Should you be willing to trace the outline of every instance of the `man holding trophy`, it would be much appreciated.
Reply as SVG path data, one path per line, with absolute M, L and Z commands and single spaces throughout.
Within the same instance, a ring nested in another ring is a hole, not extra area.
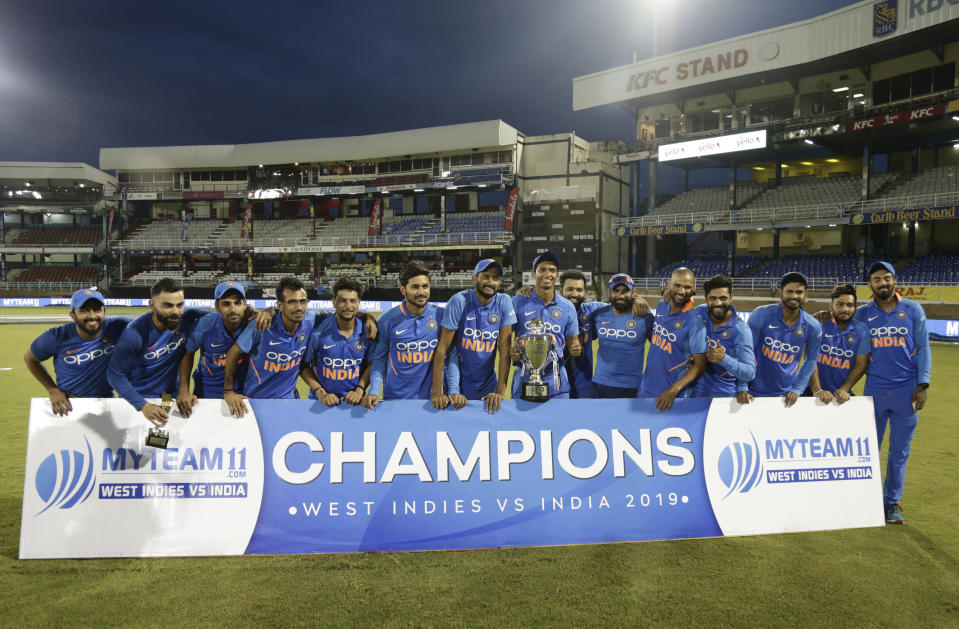
M 564 364 L 564 349 L 573 358 L 580 356 L 583 350 L 578 338 L 579 331 L 575 307 L 570 301 L 556 293 L 555 286 L 559 269 L 558 255 L 550 251 L 545 251 L 533 260 L 532 271 L 535 289 L 529 298 L 519 294 L 512 298 L 517 321 L 516 330 L 517 339 L 510 353 L 517 366 L 513 377 L 512 398 L 540 402 L 550 399 L 569 399 L 569 383 Z

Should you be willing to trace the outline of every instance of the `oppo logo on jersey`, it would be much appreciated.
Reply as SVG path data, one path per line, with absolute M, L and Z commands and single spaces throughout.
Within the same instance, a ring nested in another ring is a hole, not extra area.
M 323 362 L 324 366 L 335 368 L 349 368 L 359 366 L 362 362 L 363 359 L 359 358 L 336 358 L 324 357 Z
M 304 347 L 291 353 L 287 353 L 267 352 L 264 367 L 266 371 L 277 373 L 299 368 L 300 359 L 307 348 Z
M 562 327 L 550 321 L 544 319 L 542 321 L 544 328 L 554 334 L 559 335 L 562 333 Z M 525 321 L 524 324 L 524 328 L 527 330 L 531 330 L 531 321 Z
M 434 339 L 430 341 L 425 340 L 406 342 L 398 342 L 395 346 L 396 350 L 400 352 L 423 351 L 435 349 L 438 340 Z
M 499 330 L 495 330 L 491 331 L 472 328 L 465 328 L 459 345 L 465 350 L 483 354 L 488 354 L 496 351 L 496 344 L 499 334 Z
M 100 357 L 108 355 L 112 353 L 115 347 L 116 346 L 111 345 L 101 349 L 97 349 L 87 352 L 64 356 L 64 363 L 72 365 L 80 365 L 86 362 L 92 361 Z
M 613 338 L 625 338 L 634 339 L 638 336 L 635 330 L 623 330 L 614 328 L 602 327 L 598 327 L 597 334 L 602 337 Z
M 788 365 L 794 362 L 801 348 L 800 346 L 789 344 L 779 340 L 768 337 L 764 337 L 761 351 L 762 355 L 771 360 L 780 363 L 784 365 Z
M 823 344 L 821 348 L 820 356 L 825 355 L 842 358 L 850 358 L 854 356 L 854 351 L 849 349 L 843 350 L 842 348 Z
M 463 335 L 468 338 L 487 341 L 497 339 L 499 334 L 499 330 L 490 331 L 484 330 L 480 330 L 473 328 L 467 328 L 463 330 Z
M 179 339 L 164 346 L 156 350 L 147 353 L 143 355 L 144 359 L 149 360 L 155 360 L 161 358 L 166 355 L 177 350 L 185 341 L 185 338 L 181 336 Z
M 665 327 L 657 322 L 654 322 L 653 333 L 651 340 L 652 345 L 659 347 L 664 353 L 672 354 L 672 343 L 676 341 L 678 337 L 675 333 L 671 332 Z
M 433 356 L 434 350 L 437 344 L 437 340 L 433 339 L 429 341 L 425 340 L 402 342 L 396 342 L 395 347 L 398 353 L 397 358 L 399 362 L 417 364 L 430 362 Z
M 905 327 L 887 326 L 870 328 L 870 334 L 873 338 L 871 339 L 873 348 L 884 347 L 906 347 L 905 336 L 909 334 L 909 329 Z

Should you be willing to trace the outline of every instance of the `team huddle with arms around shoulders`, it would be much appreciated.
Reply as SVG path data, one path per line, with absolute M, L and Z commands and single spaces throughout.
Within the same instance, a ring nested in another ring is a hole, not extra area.
M 847 283 L 833 289 L 828 312 L 806 313 L 807 279 L 795 271 L 781 278 L 781 302 L 757 307 L 745 321 L 733 304 L 733 281 L 719 274 L 702 283 L 705 304 L 694 306 L 696 279 L 691 269 L 674 270 L 662 299 L 653 308 L 639 295 L 629 274 L 614 274 L 608 282 L 609 302 L 585 302 L 587 277 L 577 270 L 561 273 L 558 255 L 545 250 L 532 261 L 533 286 L 522 287 L 512 299 L 500 291 L 504 267 L 492 258 L 479 261 L 473 270 L 473 287 L 454 294 L 445 306 L 430 302 L 430 272 L 421 262 L 409 261 L 399 274 L 400 303 L 377 319 L 359 309 L 365 286 L 353 278 L 340 278 L 332 287 L 332 312 L 310 310 L 306 287 L 295 277 L 282 278 L 276 289 L 276 306 L 259 312 L 248 305 L 243 284 L 225 281 L 214 288 L 214 312 L 185 308 L 184 289 L 175 279 L 160 279 L 150 290 L 150 311 L 133 320 L 106 316 L 104 295 L 93 289 L 78 290 L 71 298 L 70 323 L 46 331 L 32 343 L 24 358 L 28 369 L 47 391 L 53 413 L 69 415 L 72 397 L 112 397 L 114 390 L 157 428 L 168 423 L 168 410 L 147 400 L 173 394 L 180 414 L 189 418 L 199 398 L 222 398 L 234 417 L 247 413 L 246 399 L 296 399 L 299 378 L 309 387 L 309 398 L 329 407 L 344 403 L 373 410 L 384 400 L 423 399 L 437 409 L 459 409 L 477 400 L 489 414 L 498 412 L 508 392 L 518 399 L 533 375 L 525 356 L 525 342 L 534 334 L 549 335 L 552 359 L 542 364 L 545 399 L 651 398 L 659 412 L 668 412 L 678 397 L 733 398 L 745 405 L 760 397 L 780 397 L 787 409 L 805 394 L 824 404 L 848 402 L 854 386 L 865 375 L 865 394 L 873 398 L 879 442 L 890 425 L 890 444 L 884 493 L 887 521 L 903 523 L 899 505 L 912 436 L 929 387 L 931 356 L 923 307 L 896 294 L 895 268 L 883 261 L 871 265 L 866 276 L 874 299 L 857 309 L 856 289 Z M 52 358 L 56 381 L 41 364 Z

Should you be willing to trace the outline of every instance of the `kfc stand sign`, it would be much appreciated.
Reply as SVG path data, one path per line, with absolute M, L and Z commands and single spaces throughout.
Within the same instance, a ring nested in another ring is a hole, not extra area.
M 943 103 L 938 105 L 929 106 L 913 110 L 882 115 L 860 120 L 845 123 L 845 131 L 850 132 L 857 131 L 924 119 L 934 118 L 946 114 L 946 107 Z

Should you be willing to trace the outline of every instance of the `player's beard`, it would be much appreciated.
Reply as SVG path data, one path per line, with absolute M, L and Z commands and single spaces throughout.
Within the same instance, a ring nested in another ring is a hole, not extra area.
M 89 319 L 80 319 L 79 324 L 82 330 L 87 334 L 95 337 L 102 330 L 103 320 L 99 318 L 91 318 Z
M 572 296 L 567 298 L 574 306 L 578 311 L 584 302 L 584 297 L 576 295 L 578 296 Z
M 614 298 L 611 302 L 615 311 L 619 313 L 624 313 L 629 312 L 632 308 L 634 301 L 632 298 L 622 297 Z
M 175 315 L 165 316 L 157 312 L 156 316 L 158 320 L 163 327 L 168 330 L 173 330 L 177 329 L 180 319 L 179 315 Z
M 730 306 L 726 305 L 727 306 L 713 306 L 709 308 L 710 315 L 713 320 L 717 322 L 724 321 L 729 311 Z
M 875 293 L 879 300 L 884 301 L 888 300 L 892 295 L 894 291 L 894 287 L 888 287 L 884 286 L 876 289 Z

